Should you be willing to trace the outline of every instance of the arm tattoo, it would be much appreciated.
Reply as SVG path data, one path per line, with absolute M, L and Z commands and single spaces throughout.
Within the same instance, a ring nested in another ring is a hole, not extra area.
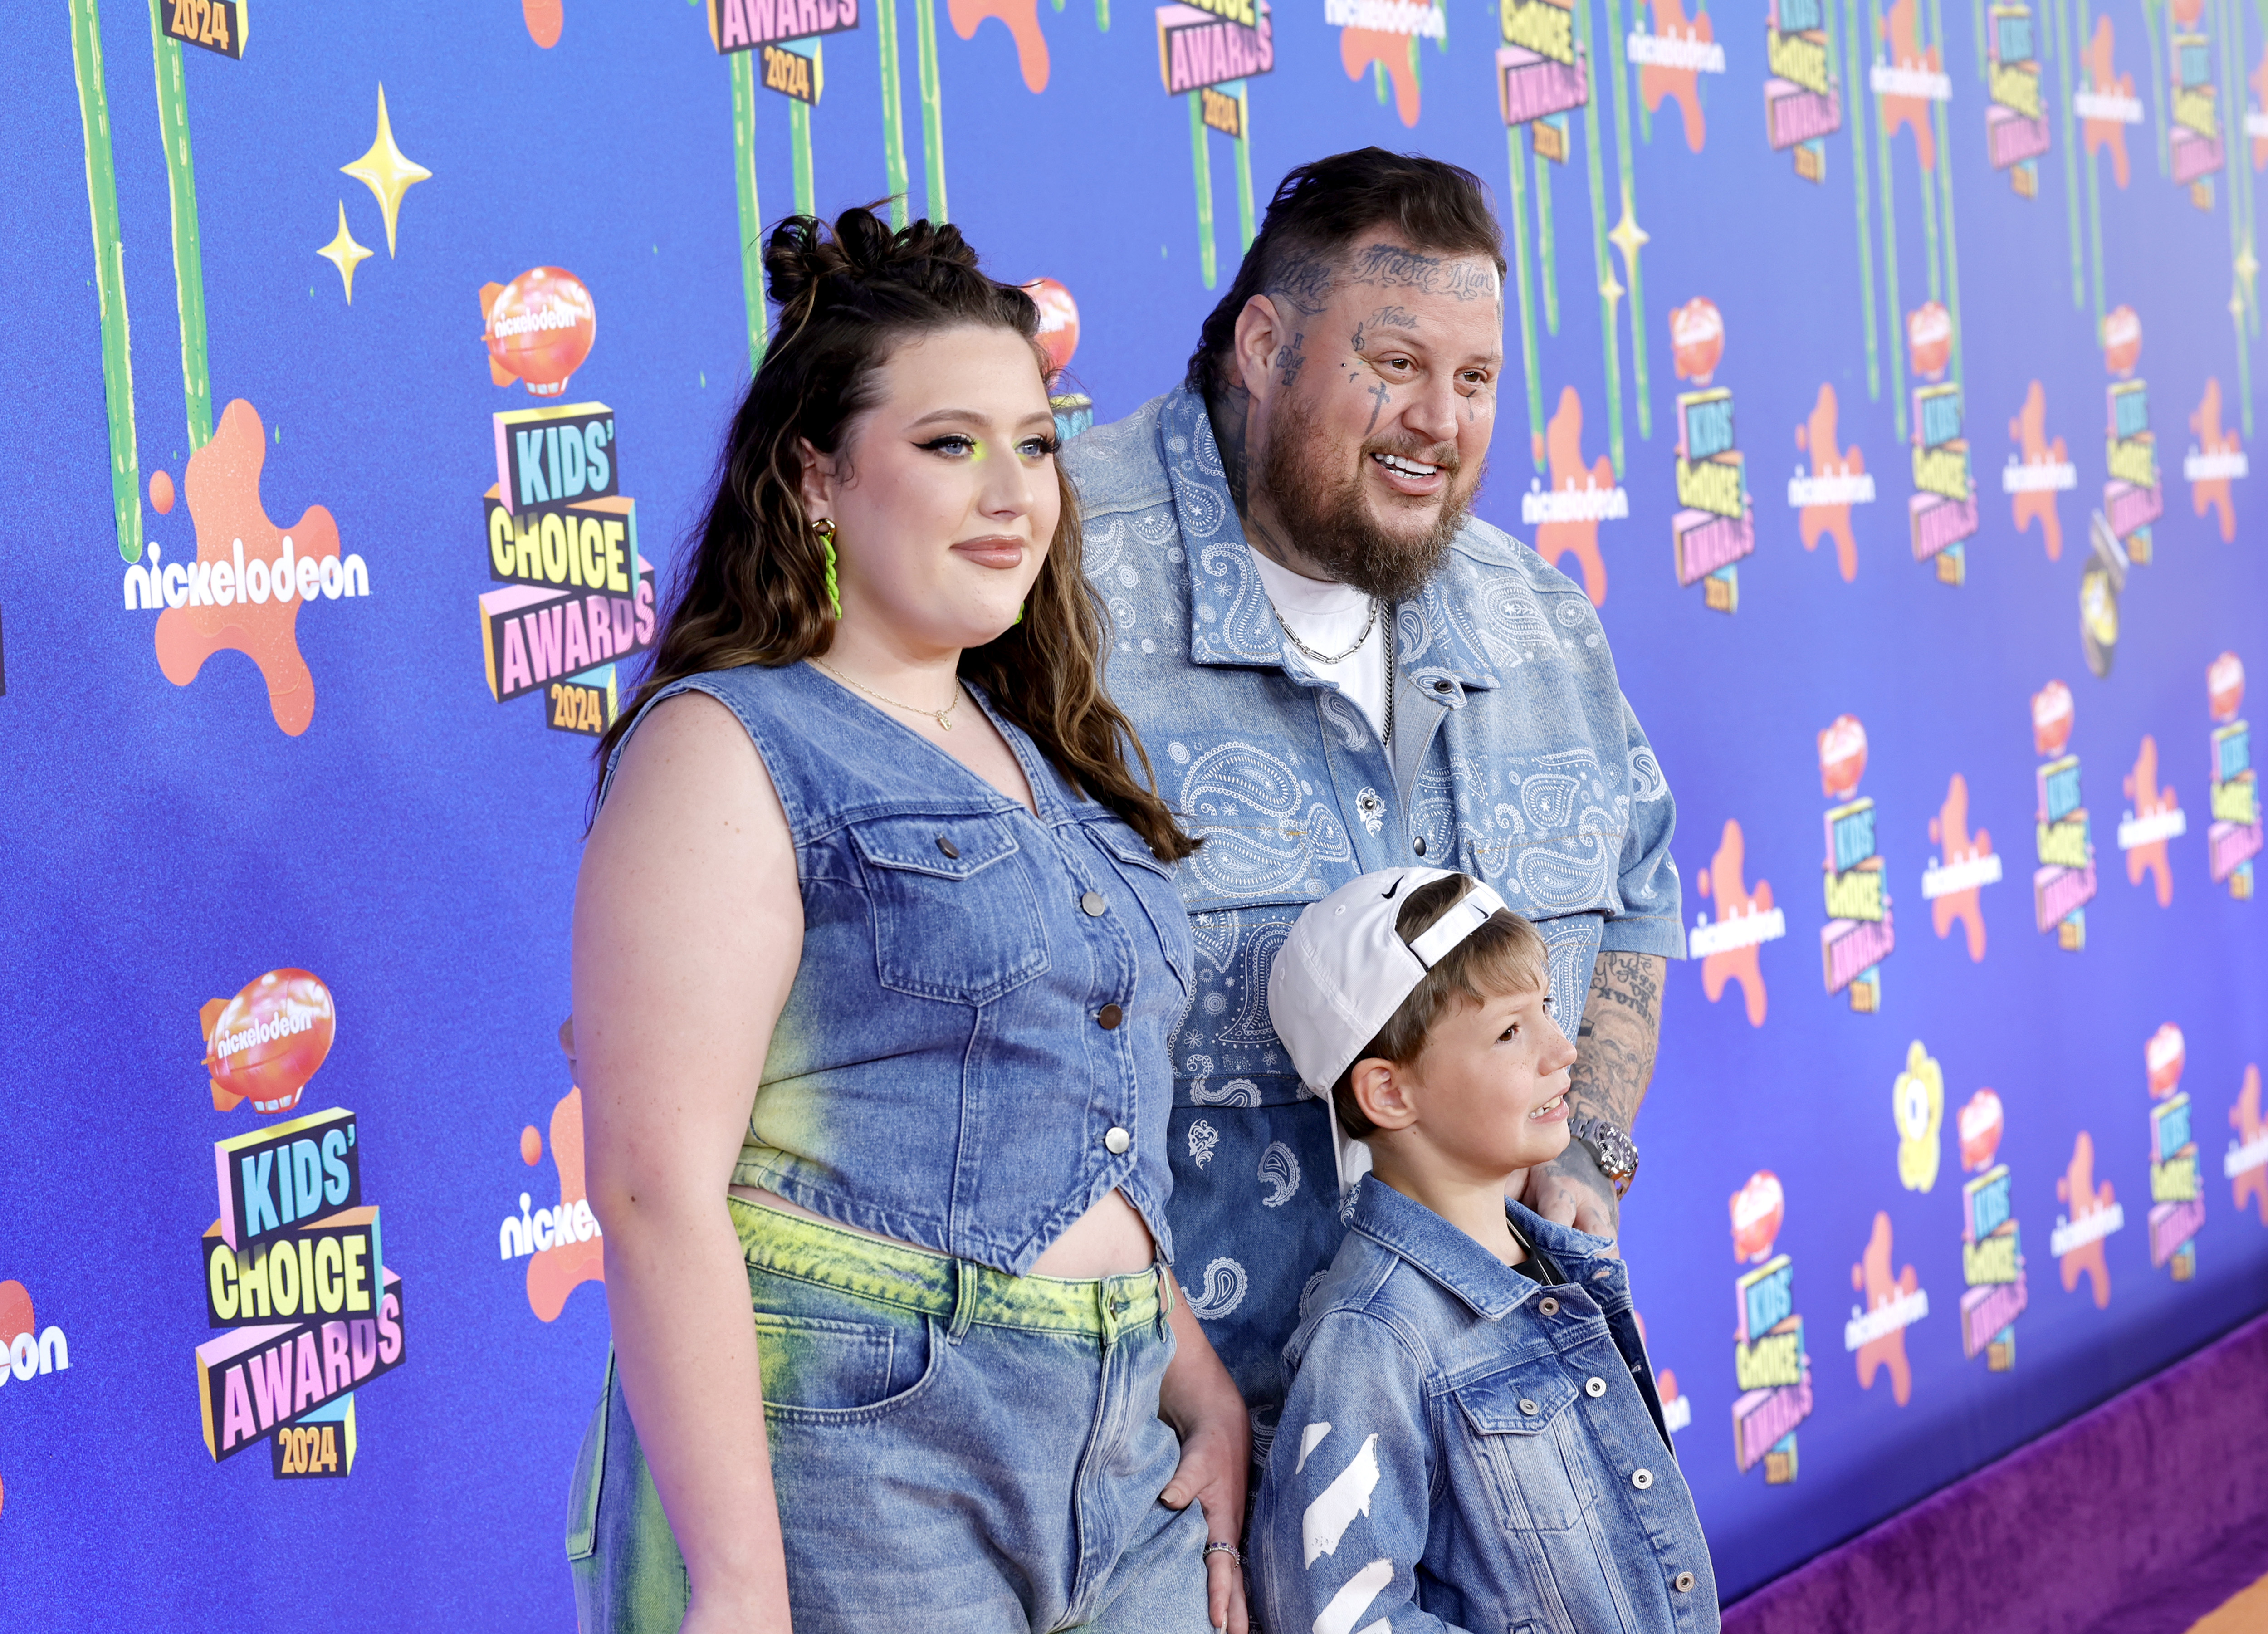
M 1578 1111 L 1609 1121 L 1628 1131 L 1635 1120 L 1654 1068 L 1658 1044 L 1663 960 L 1660 955 L 1610 952 L 1600 953 L 1577 1040 L 1578 1057 L 1571 1071 L 1570 1100 Z

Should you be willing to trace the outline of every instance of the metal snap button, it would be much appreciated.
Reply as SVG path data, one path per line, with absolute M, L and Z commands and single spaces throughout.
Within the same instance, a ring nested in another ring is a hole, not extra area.
M 1448 693 L 1451 689 L 1452 684 L 1447 679 L 1437 679 L 1432 683 L 1433 690 L 1441 693 Z
M 1098 891 L 1089 890 L 1081 896 L 1079 904 L 1083 911 L 1089 916 L 1101 916 L 1108 910 L 1108 902 Z
M 1124 1018 L 1123 1010 L 1118 1004 L 1113 1003 L 1104 1005 L 1097 1014 L 1098 1025 L 1105 1030 L 1114 1030 L 1121 1025 Z
M 1688 1571 L 1680 1572 L 1673 1580 L 1673 1588 L 1679 1594 L 1690 1593 L 1697 1582 L 1695 1574 Z
M 1556 1314 L 1559 1309 L 1559 1303 L 1554 1297 L 1545 1296 L 1538 1301 L 1537 1309 L 1540 1314 L 1550 1316 Z
M 1631 1482 L 1634 1487 L 1641 1490 L 1650 1489 L 1654 1480 L 1653 1473 L 1648 1469 L 1642 1468 L 1634 1471 L 1631 1476 Z
M 1421 857 L 1426 854 L 1426 843 L 1425 838 L 1421 835 L 1415 838 L 1413 843 L 1413 848 L 1416 854 Z
M 1122 1127 L 1114 1126 L 1106 1132 L 1103 1141 L 1107 1150 L 1114 1155 L 1123 1154 L 1130 1148 L 1131 1142 L 1130 1133 Z
M 1594 1399 L 1601 1398 L 1606 1392 L 1608 1387 L 1602 1378 L 1594 1376 L 1587 1380 L 1585 1387 L 1586 1393 Z
M 938 848 L 946 857 L 957 859 L 961 854 L 959 849 L 949 838 L 943 835 L 939 835 L 935 841 Z
M 1519 1410 L 1523 1416 L 1532 1417 L 1538 1414 L 1538 1405 L 1534 1400 L 1523 1399 L 1518 1402 Z

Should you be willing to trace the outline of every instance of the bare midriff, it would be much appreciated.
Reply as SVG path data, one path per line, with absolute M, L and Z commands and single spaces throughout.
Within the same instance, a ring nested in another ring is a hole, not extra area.
M 1063 1233 L 1039 1257 L 1027 1274 L 1073 1280 L 1086 1280 L 1145 1270 L 1156 1262 L 1156 1248 L 1145 1221 L 1120 1191 L 1114 1189 Z M 829 1219 L 766 1189 L 736 1185 L 729 1189 L 732 1195 L 748 1202 L 875 1239 L 925 1252 L 934 1251 Z

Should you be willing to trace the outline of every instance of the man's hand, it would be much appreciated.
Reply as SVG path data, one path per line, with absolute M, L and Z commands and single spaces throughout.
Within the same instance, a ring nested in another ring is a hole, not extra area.
M 1160 1385 L 1160 1415 L 1182 1438 L 1182 1459 L 1159 1501 L 1178 1511 L 1195 1500 L 1202 1507 L 1208 1541 L 1238 1544 L 1243 1526 L 1250 1456 L 1249 1425 L 1241 1395 L 1212 1350 L 1184 1297 L 1176 1297 L 1171 1320 L 1177 1351 Z M 1228 1634 L 1248 1634 L 1244 1579 L 1238 1556 L 1215 1549 L 1203 1556 L 1208 1583 L 1208 1616 L 1211 1626 Z
M 1567 1103 L 1570 1113 L 1603 1119 L 1630 1133 L 1654 1068 L 1665 961 L 1660 955 L 1605 951 L 1598 956 L 1576 1042 L 1579 1055 L 1571 1071 Z M 1542 1216 L 1597 1235 L 1613 1237 L 1618 1233 L 1619 1209 L 1615 1192 L 1587 1145 L 1572 1138 L 1561 1158 L 1528 1171 L 1521 1200 Z

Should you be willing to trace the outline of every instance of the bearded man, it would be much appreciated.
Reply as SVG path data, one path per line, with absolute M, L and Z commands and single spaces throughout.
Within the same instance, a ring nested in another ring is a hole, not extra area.
M 1065 450 L 1085 509 L 1086 566 L 1114 615 L 1107 684 L 1142 734 L 1164 794 L 1203 844 L 1178 876 L 1197 949 L 1191 1005 L 1175 1039 L 1170 1218 L 1181 1283 L 1253 1410 L 1255 1453 L 1264 1459 L 1282 1396 L 1279 1358 L 1308 1282 L 1330 1262 L 1344 1229 L 1329 1112 L 1305 1091 L 1268 1018 L 1268 968 L 1301 908 L 1366 872 L 1417 862 L 1481 878 L 1541 931 L 1550 949 L 1553 1012 L 1577 1041 L 1567 1155 L 1527 1177 L 1524 1200 L 1550 1218 L 1611 1238 L 1637 1154 L 1628 1135 L 1653 1067 L 1665 957 L 1683 956 L 1672 799 L 1585 593 L 1524 545 L 1469 514 L 1495 423 L 1503 359 L 1502 239 L 1478 179 L 1450 165 L 1372 148 L 1303 165 L 1285 178 L 1233 284 L 1207 320 L 1183 386 Z

